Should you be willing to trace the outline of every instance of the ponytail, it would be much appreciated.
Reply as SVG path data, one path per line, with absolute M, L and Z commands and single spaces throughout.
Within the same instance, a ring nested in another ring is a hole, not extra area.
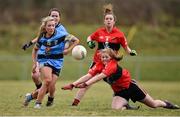
M 114 14 L 113 9 L 113 5 L 111 4 L 108 4 L 106 5 L 103 6 L 104 15 L 104 19 L 106 15 L 113 15 L 115 22 L 116 20 L 116 16 Z
M 104 5 L 103 9 L 104 7 L 104 15 L 109 14 L 113 14 L 113 8 L 112 4 L 106 4 L 108 5 Z

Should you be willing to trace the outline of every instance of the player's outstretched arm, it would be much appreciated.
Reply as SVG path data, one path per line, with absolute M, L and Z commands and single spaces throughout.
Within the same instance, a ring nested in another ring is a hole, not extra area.
M 74 82 L 66 85 L 61 88 L 61 89 L 66 90 L 71 90 L 79 84 L 83 83 L 87 81 L 91 78 L 92 78 L 92 75 L 88 73 L 88 74 L 85 75 L 80 78 Z
M 24 51 L 30 47 L 35 43 L 37 42 L 38 38 L 37 36 L 36 38 L 35 38 L 29 42 L 24 44 L 22 47 L 22 48 Z
M 84 88 L 93 84 L 101 80 L 106 77 L 108 77 L 103 73 L 101 73 L 93 77 L 89 80 L 83 83 L 79 84 L 74 87 L 78 88 Z

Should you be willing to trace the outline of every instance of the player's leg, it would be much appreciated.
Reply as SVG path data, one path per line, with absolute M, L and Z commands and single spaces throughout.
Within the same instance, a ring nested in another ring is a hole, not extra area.
M 78 104 L 79 104 L 81 100 L 84 96 L 86 92 L 90 87 L 89 85 L 88 87 L 79 89 L 76 94 L 73 101 L 72 106 L 78 106 Z
M 34 83 L 35 83 L 36 89 L 36 90 L 31 93 L 26 93 L 25 98 L 23 104 L 24 106 L 28 106 L 29 102 L 32 100 L 37 98 L 38 93 L 38 89 L 42 86 L 42 82 L 40 76 L 39 66 L 38 62 L 37 62 L 35 70 L 32 70 L 31 75 L 31 77 Z
M 30 73 L 33 74 L 31 76 L 34 83 L 35 83 L 36 89 L 38 89 L 42 86 L 42 82 L 40 78 L 40 73 L 38 72 L 34 72 Z
M 52 80 L 52 68 L 45 66 L 40 69 L 41 71 L 41 75 L 43 79 L 43 83 L 44 82 L 39 90 L 37 98 L 35 107 L 33 108 L 40 108 L 41 106 L 42 101 L 48 89 L 48 87 L 49 87 Z
M 176 109 L 180 108 L 178 106 L 171 103 L 167 101 L 157 100 L 154 99 L 142 88 L 134 81 L 132 82 L 131 82 L 130 86 L 131 94 L 131 98 L 135 103 L 135 101 L 139 101 L 152 108 L 162 107 L 170 109 Z
M 167 106 L 166 105 L 166 103 L 160 100 L 155 100 L 148 94 L 146 94 L 146 96 L 143 100 L 139 101 L 141 102 L 148 106 L 152 108 L 163 107 Z
M 124 89 L 118 92 L 116 92 L 115 91 L 113 100 L 112 104 L 112 108 L 116 109 L 117 107 L 117 109 L 126 110 L 124 109 L 131 110 L 137 110 L 141 107 L 137 106 L 134 106 L 130 105 L 128 101 L 129 101 L 130 97 L 130 94 L 129 89 Z M 126 100 L 127 103 L 122 103 L 120 102 L 123 101 L 124 102 L 126 102 L 122 100 L 125 100 Z M 117 102 L 116 104 L 116 99 L 117 101 Z M 121 101 L 120 101 L 117 100 L 121 100 Z M 120 105 L 115 105 L 118 104 Z M 122 98 L 124 99 L 121 99 Z
M 79 89 L 76 94 L 72 103 L 72 106 L 78 106 L 78 104 L 79 104 L 81 100 L 84 96 L 86 92 L 90 87 L 89 85 L 88 87 Z M 89 69 L 93 67 L 96 63 L 93 61 L 92 62 L 89 68 Z
M 179 106 L 177 105 L 172 104 L 172 103 L 167 101 L 157 100 L 153 99 L 148 93 L 144 99 L 139 102 L 141 102 L 148 106 L 152 108 L 163 107 L 169 109 L 179 109 Z
M 56 88 L 55 85 L 58 78 L 58 76 L 54 74 L 52 76 L 52 82 L 51 82 L 49 87 L 48 90 L 49 91 L 48 100 L 46 104 L 46 106 L 52 106 L 54 101 L 55 92 Z
M 125 99 L 119 96 L 114 96 L 112 102 L 112 106 L 111 104 L 112 109 L 117 109 L 115 110 L 119 109 L 123 110 L 126 109 L 125 106 L 126 105 L 128 104 L 128 101 Z
M 42 86 L 42 82 L 40 77 L 39 64 L 37 61 L 36 68 L 35 70 L 31 72 L 31 77 L 34 83 L 35 83 L 36 89 L 38 89 Z

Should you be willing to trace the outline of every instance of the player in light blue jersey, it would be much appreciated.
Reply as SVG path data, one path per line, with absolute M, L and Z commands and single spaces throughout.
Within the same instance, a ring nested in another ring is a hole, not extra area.
M 43 98 L 47 92 L 49 92 L 48 101 L 46 105 L 46 106 L 50 106 L 53 104 L 55 89 L 55 85 L 58 77 L 63 66 L 63 60 L 64 62 L 63 56 L 69 52 L 73 47 L 79 43 L 79 40 L 72 35 L 70 35 L 65 31 L 61 30 L 57 30 L 55 20 L 53 17 L 49 16 L 45 18 L 44 18 L 41 25 L 40 30 L 41 28 L 38 38 L 37 42 L 34 48 L 32 53 L 33 61 L 33 68 L 32 72 L 34 73 L 38 72 L 35 70 L 39 69 L 41 74 L 40 76 L 42 77 L 43 83 L 40 89 L 31 94 L 26 97 L 24 102 L 24 106 L 27 106 L 30 101 L 37 96 L 37 100 L 36 103 L 35 108 L 39 108 Z M 69 48 L 65 48 L 65 45 L 66 41 L 72 42 Z
M 67 32 L 63 25 L 62 25 L 60 21 L 61 19 L 61 15 L 60 11 L 56 8 L 52 8 L 52 10 L 51 8 L 48 14 L 48 16 L 50 16 L 54 18 L 56 26 L 55 25 L 56 30 L 63 31 L 63 32 Z M 37 69 L 33 72 L 31 74 L 32 79 L 36 86 L 36 89 L 39 89 L 40 88 L 42 84 L 40 79 L 39 78 L 39 70 L 37 66 Z M 36 38 L 35 38 L 29 42 L 23 45 L 22 49 L 25 50 L 33 45 L 37 42 L 38 38 L 37 36 Z M 76 43 L 80 43 L 76 41 L 79 40 L 75 37 L 74 36 Z M 65 54 L 69 53 L 67 52 L 67 50 Z
M 49 96 L 53 98 L 52 99 L 54 98 L 55 89 L 55 85 L 59 75 L 62 68 L 64 59 L 63 58 L 63 53 L 65 45 L 65 37 L 69 34 L 66 32 L 56 30 L 55 25 L 55 21 L 53 17 L 47 16 L 49 17 L 44 18 L 41 25 L 40 30 L 40 31 L 37 43 L 33 49 L 32 55 L 33 63 L 33 70 L 37 69 L 36 68 L 37 62 L 39 63 L 40 70 L 41 76 L 40 74 L 42 81 L 43 79 L 43 83 L 41 87 L 38 92 L 37 100 L 36 101 L 35 108 L 40 108 L 41 106 L 42 101 L 47 91 L 49 91 Z M 53 104 L 53 100 L 51 100 L 52 102 Z
M 67 33 L 66 29 L 64 27 L 60 22 L 61 18 L 61 14 L 59 10 L 56 8 L 52 8 L 49 12 L 48 16 L 49 16 L 53 17 L 55 21 L 55 25 L 56 25 L 55 27 L 57 31 L 60 31 L 64 33 Z M 38 89 L 42 86 L 42 82 L 40 78 L 39 65 L 38 61 L 36 64 L 36 69 L 32 71 L 31 75 L 32 79 L 36 86 L 36 89 Z M 79 39 L 74 36 L 70 34 L 68 34 L 65 39 L 65 40 L 70 42 L 70 46 L 64 50 L 63 54 L 65 55 L 69 53 L 72 49 L 73 47 L 79 43 Z M 32 92 L 34 93 L 27 93 L 27 96 L 26 94 L 25 99 L 23 103 L 24 106 L 27 106 L 30 101 L 30 100 L 35 99 L 36 99 L 37 93 L 37 91 Z M 37 42 L 38 38 L 37 36 L 36 38 L 32 40 L 28 43 L 22 46 L 24 47 L 21 47 L 25 50 L 31 46 L 35 43 Z M 48 96 L 48 99 L 47 106 L 51 105 L 52 99 L 53 101 L 52 97 Z

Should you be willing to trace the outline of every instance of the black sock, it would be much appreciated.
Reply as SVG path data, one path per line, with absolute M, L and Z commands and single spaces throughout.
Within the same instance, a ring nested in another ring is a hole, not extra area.
M 52 97 L 48 96 L 48 101 L 49 101 L 53 102 L 54 98 L 55 97 Z
M 39 89 L 42 85 L 42 83 L 38 84 L 34 84 L 36 85 L 36 89 Z
M 43 103 L 36 101 L 36 104 L 40 104 L 41 105 Z

